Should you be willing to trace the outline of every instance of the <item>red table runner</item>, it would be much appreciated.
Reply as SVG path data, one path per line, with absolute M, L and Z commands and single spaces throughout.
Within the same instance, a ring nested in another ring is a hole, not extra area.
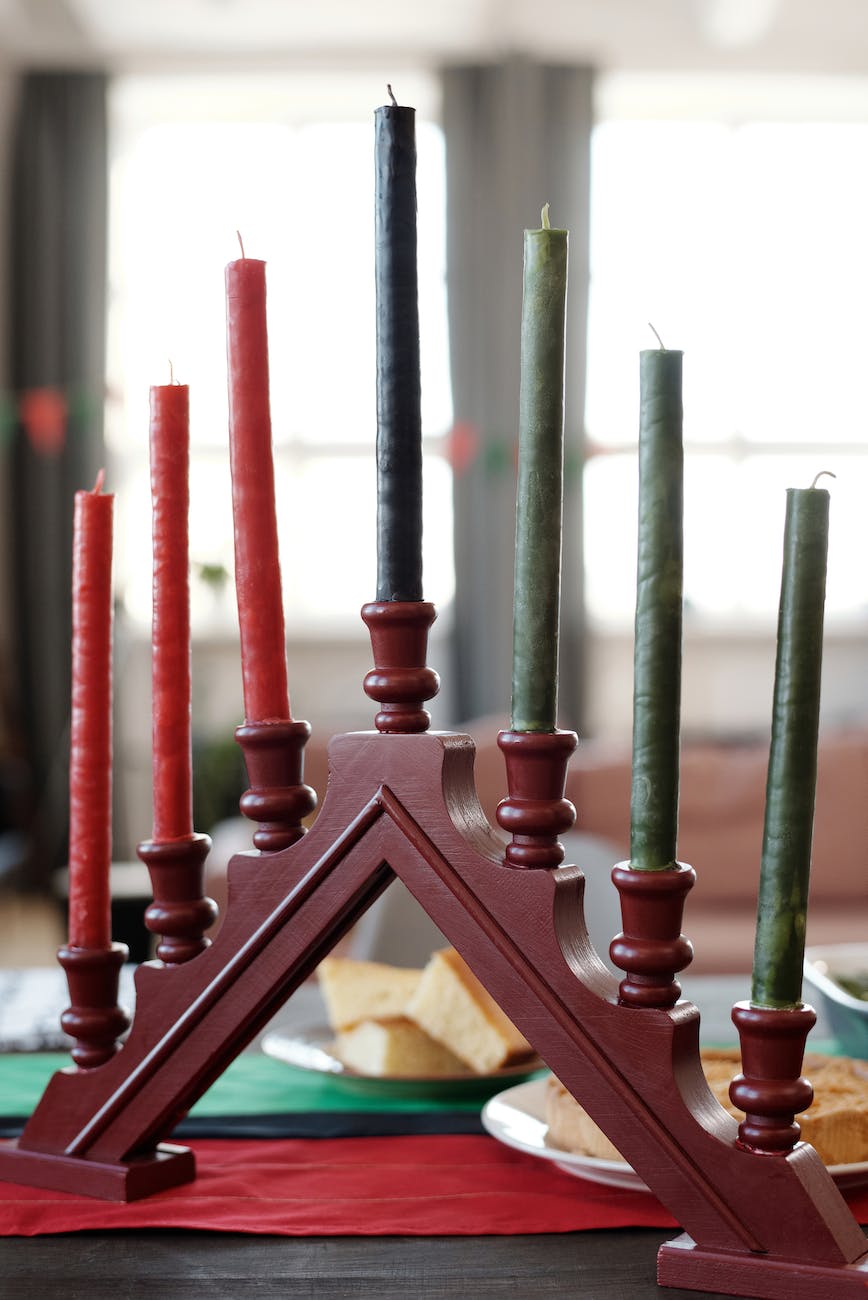
M 473 1235 L 559 1232 L 625 1226 L 676 1227 L 675 1222 L 650 1193 L 606 1187 L 567 1175 L 549 1164 L 504 1147 L 488 1137 L 440 1135 L 369 1138 L 270 1140 L 249 1141 L 204 1139 L 188 1143 L 196 1153 L 199 1173 L 195 1182 L 131 1204 L 120 1204 L 0 1182 L 0 1234 L 37 1235 L 89 1229 L 174 1228 L 297 1236 L 336 1235 Z M 868 1223 L 868 1192 L 858 1192 L 848 1200 L 860 1223 Z

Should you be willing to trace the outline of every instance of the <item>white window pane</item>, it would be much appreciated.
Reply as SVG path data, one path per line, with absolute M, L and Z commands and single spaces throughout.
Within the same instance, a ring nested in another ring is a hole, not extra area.
M 863 440 L 868 429 L 868 412 L 859 377 L 868 344 L 868 317 L 863 309 L 868 283 L 864 231 L 868 222 L 868 181 L 854 161 L 868 150 L 868 125 L 839 123 L 756 125 L 733 129 L 712 123 L 619 122 L 600 125 L 594 133 L 589 368 L 587 422 L 594 442 L 622 444 L 637 417 L 636 352 L 655 345 L 646 321 L 653 322 L 668 346 L 685 350 L 685 435 L 695 442 L 740 436 L 760 443 L 774 441 Z
M 829 555 L 825 611 L 829 616 L 868 612 L 868 583 L 864 561 L 868 548 L 868 518 L 864 507 L 868 496 L 868 457 L 862 455 L 825 457 L 813 453 L 799 456 L 752 458 L 749 472 L 744 473 L 743 515 L 751 521 L 751 530 L 756 540 L 755 559 L 768 571 L 767 584 L 774 592 L 773 608 L 775 616 L 779 597 L 784 524 L 787 487 L 809 487 L 819 469 L 827 469 L 836 473 L 836 479 L 822 478 L 819 483 L 830 491 Z
M 361 605 L 376 598 L 376 471 L 371 457 L 310 457 L 299 463 L 280 458 L 277 476 L 279 538 L 288 629 L 316 620 L 342 622 L 357 620 Z M 441 609 L 452 596 L 455 580 L 450 547 L 442 547 L 442 537 L 451 535 L 451 473 L 444 459 L 430 456 L 425 462 L 424 533 L 424 591 Z
M 684 590 L 686 619 L 775 624 L 779 602 L 787 487 L 809 487 L 819 469 L 829 466 L 838 477 L 820 481 L 831 493 L 826 615 L 843 616 L 868 612 L 868 580 L 862 558 L 868 551 L 868 520 L 863 503 L 868 499 L 868 457 L 840 455 L 821 462 L 816 453 L 797 455 L 754 456 L 742 464 L 719 455 L 696 454 L 685 459 Z M 636 458 L 627 454 L 596 457 L 588 466 L 585 483 L 587 594 L 590 616 L 601 622 L 629 622 L 634 614 L 638 484 Z
M 375 592 L 375 339 L 372 100 L 338 95 L 341 110 L 306 121 L 297 86 L 214 77 L 196 83 L 196 91 L 145 77 L 121 83 L 111 182 L 111 284 L 107 434 L 119 490 L 117 578 L 131 617 L 145 623 L 150 617 L 150 504 L 147 469 L 148 387 L 168 381 L 170 357 L 176 378 L 191 388 L 191 544 L 194 628 L 230 614 L 235 592 L 221 600 L 195 577 L 197 563 L 232 568 L 232 538 L 223 267 L 240 254 L 235 232 L 241 230 L 247 255 L 267 260 L 272 411 L 282 553 L 294 560 L 284 562 L 288 624 L 357 620 L 359 605 Z M 426 435 L 442 436 L 452 422 L 445 287 L 445 160 L 441 128 L 424 118 L 418 122 L 419 270 L 423 419 Z M 438 459 L 426 471 L 425 530 L 428 591 L 447 601 L 453 585 L 450 470 Z M 318 556 L 313 578 L 297 556 Z M 342 467 L 340 457 L 349 447 L 358 449 Z
M 231 490 L 228 457 L 204 456 L 198 459 L 192 475 L 189 526 L 191 570 L 191 619 L 199 626 L 231 624 L 234 619 L 234 593 L 229 582 L 220 583 L 220 569 L 230 578 L 233 570 L 233 547 Z M 150 623 L 152 592 L 152 541 L 149 467 L 141 460 L 122 475 L 117 494 L 115 521 L 115 577 L 118 594 L 122 598 L 127 616 L 140 625 Z M 202 576 L 203 567 L 207 569 L 210 580 Z
M 723 126 L 703 123 L 610 123 L 596 128 L 593 139 L 592 207 L 587 426 L 593 442 L 623 444 L 635 439 L 638 416 L 638 350 L 658 346 L 649 326 L 651 321 L 667 346 L 690 354 L 685 369 L 685 405 L 691 436 L 705 441 L 732 433 L 732 394 L 721 372 L 731 331 L 725 307 L 731 270 L 727 257 L 731 226 L 730 208 L 731 135 Z
M 600 622 L 631 620 L 635 606 L 638 491 L 636 455 L 612 454 L 593 458 L 586 466 L 584 477 L 584 520 L 585 591 L 589 614 Z
M 862 441 L 868 431 L 868 415 L 862 373 L 868 342 L 868 319 L 864 310 L 868 279 L 864 234 L 868 219 L 868 182 L 855 162 L 868 148 L 868 126 L 830 123 L 821 125 L 757 125 L 738 132 L 739 190 L 744 199 L 737 239 L 741 263 L 734 269 L 742 298 L 740 320 L 732 313 L 733 370 L 742 392 L 738 426 L 746 438 L 757 441 Z
M 833 490 L 827 609 L 833 619 L 866 611 L 861 559 L 868 546 L 863 504 L 868 477 L 868 407 L 862 375 L 868 348 L 868 255 L 863 234 L 868 222 L 868 176 L 858 163 L 868 147 L 868 125 L 861 123 L 756 123 L 735 127 L 712 122 L 619 121 L 597 127 L 593 147 L 590 329 L 587 422 L 591 446 L 633 449 L 639 429 L 638 350 L 655 345 L 646 321 L 653 321 L 667 346 L 684 349 L 685 513 L 685 596 L 689 618 L 774 623 L 779 595 L 785 488 L 810 483 L 818 469 L 829 467 L 841 475 Z M 592 458 L 586 481 L 586 556 L 590 613 L 599 619 L 631 620 L 634 578 L 627 601 L 627 570 L 635 568 L 635 454 Z

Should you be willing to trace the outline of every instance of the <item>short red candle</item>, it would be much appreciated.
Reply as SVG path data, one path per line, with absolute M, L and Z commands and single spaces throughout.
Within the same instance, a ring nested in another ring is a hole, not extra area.
M 287 680 L 285 630 L 278 549 L 270 411 L 266 309 L 265 262 L 244 257 L 226 266 L 229 423 L 235 547 L 235 576 L 240 628 L 244 708 L 247 722 L 286 720 L 290 717 Z
M 188 519 L 189 507 L 189 390 L 186 385 L 174 384 L 150 388 L 150 452 L 153 538 L 152 689 L 153 839 L 158 842 L 191 837 L 193 831 L 191 753 L 191 670 Z
M 112 849 L 111 801 L 112 797 L 112 593 L 111 589 L 113 496 L 102 492 L 102 471 L 92 492 L 80 491 L 75 494 L 73 550 L 73 591 L 69 883 L 69 942 L 72 947 L 107 949 L 111 941 L 110 872 Z

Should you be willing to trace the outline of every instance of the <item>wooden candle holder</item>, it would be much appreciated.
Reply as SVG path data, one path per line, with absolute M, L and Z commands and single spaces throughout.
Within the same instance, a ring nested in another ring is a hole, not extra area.
M 120 969 L 129 956 L 128 946 L 113 942 L 108 948 L 88 948 L 66 945 L 58 949 L 58 961 L 66 973 L 71 1005 L 61 1016 L 61 1028 L 75 1040 L 71 1052 L 74 1062 L 83 1069 L 95 1068 L 110 1059 L 119 1048 L 119 1038 L 130 1026 L 130 1016 L 118 1003 Z
M 655 871 L 633 869 L 626 861 L 613 867 L 612 878 L 620 896 L 623 930 L 610 944 L 610 956 L 614 964 L 627 973 L 618 988 L 621 1004 L 637 1007 L 673 1007 L 680 997 L 681 987 L 675 976 L 689 964 L 693 955 L 692 945 L 681 933 L 685 898 L 697 878 L 692 866 L 680 863 L 671 868 Z
M 196 956 L 211 944 L 204 932 L 217 920 L 217 905 L 204 894 L 204 865 L 212 842 L 207 835 L 195 834 L 186 839 L 142 842 L 137 849 L 138 855 L 147 866 L 152 887 L 153 901 L 146 909 L 144 917 L 146 928 L 161 938 L 156 947 L 156 957 L 167 964 L 180 964 Z
M 816 1021 L 814 1009 L 805 1005 L 798 1008 L 780 1010 L 753 1006 L 747 1002 L 740 1002 L 733 1007 L 732 1017 L 740 1036 L 742 1071 L 730 1085 L 730 1098 L 746 1115 L 739 1127 L 739 1143 L 748 1150 L 771 1155 L 790 1152 L 799 1139 L 800 1128 L 794 1116 L 808 1108 L 813 1098 L 813 1088 L 801 1074 L 806 1038 Z
M 367 688 L 381 704 L 377 731 L 337 736 L 330 746 L 330 780 L 322 811 L 309 833 L 302 836 L 298 812 L 311 801 L 300 772 L 303 724 L 278 725 L 262 745 L 254 744 L 248 814 L 263 819 L 264 852 L 238 855 L 230 862 L 228 915 L 214 943 L 182 966 L 153 961 L 136 971 L 136 1016 L 124 1047 L 98 1068 L 63 1070 L 53 1077 L 19 1141 L 0 1145 L 0 1178 L 119 1200 L 132 1199 L 194 1177 L 192 1154 L 162 1140 L 395 876 L 399 876 L 519 1028 L 685 1229 L 658 1253 L 658 1278 L 663 1285 L 785 1300 L 864 1296 L 868 1290 L 868 1253 L 864 1236 L 815 1151 L 804 1143 L 774 1156 L 739 1138 L 737 1125 L 708 1091 L 699 1058 L 699 1013 L 690 1003 L 673 1001 L 673 983 L 690 952 L 678 929 L 690 870 L 680 867 L 665 881 L 617 868 L 626 922 L 615 949 L 628 975 L 621 988 L 594 951 L 583 918 L 584 879 L 578 866 L 561 864 L 557 836 L 572 820 L 562 792 L 573 736 L 504 736 L 509 792 L 498 817 L 513 836 L 510 853 L 482 814 L 473 785 L 474 745 L 466 735 L 426 734 L 419 716 L 434 683 L 425 666 L 425 639 L 432 608 L 421 603 L 373 609 L 375 666 Z M 787 1047 L 772 1067 L 747 1051 L 753 1115 L 781 1114 L 780 1082 L 800 1073 L 801 1053 L 784 1032 Z M 753 1016 L 747 1033 L 763 1041 L 762 1019 Z M 771 1089 L 753 1084 L 762 1077 L 775 1080 Z M 786 1105 L 800 1099 L 791 1087 Z
M 303 749 L 312 731 L 306 721 L 284 720 L 270 723 L 247 723 L 236 729 L 235 735 L 244 755 L 250 787 L 241 797 L 240 807 L 245 816 L 259 825 L 253 836 L 254 846 L 264 852 L 272 852 L 292 846 L 305 834 L 303 818 L 314 811 L 317 802 L 315 792 L 303 783 Z

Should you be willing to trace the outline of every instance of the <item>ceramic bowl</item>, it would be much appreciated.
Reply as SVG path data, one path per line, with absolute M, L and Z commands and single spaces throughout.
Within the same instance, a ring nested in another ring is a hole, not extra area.
M 850 943 L 813 946 L 806 949 L 804 962 L 805 1000 L 814 1004 L 818 1012 L 822 1011 L 841 1051 L 849 1056 L 868 1058 L 868 1001 L 853 995 L 838 980 L 861 978 L 868 993 L 868 943 Z

